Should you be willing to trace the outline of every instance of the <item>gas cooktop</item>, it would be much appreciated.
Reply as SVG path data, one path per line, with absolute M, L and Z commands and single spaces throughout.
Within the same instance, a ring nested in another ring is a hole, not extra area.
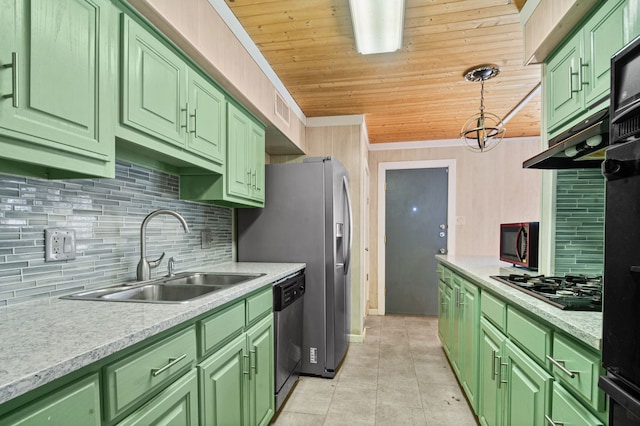
M 591 277 L 582 275 L 567 275 L 563 277 L 548 277 L 541 275 L 535 276 L 510 274 L 512 275 L 491 276 L 491 278 L 518 289 L 548 303 L 561 309 L 579 311 L 602 311 L 602 276 Z

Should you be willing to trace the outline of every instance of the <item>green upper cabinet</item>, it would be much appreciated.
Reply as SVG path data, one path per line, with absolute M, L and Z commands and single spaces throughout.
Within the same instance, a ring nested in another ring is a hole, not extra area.
M 122 14 L 122 38 L 121 125 L 117 129 L 119 158 L 154 167 L 154 162 L 164 163 L 176 168 L 165 170 L 177 174 L 194 168 L 221 174 L 224 170 L 226 131 L 226 100 L 224 94 L 187 64 L 175 51 L 131 18 Z
M 1 4 L 0 23 L 0 158 L 0 166 L 4 172 L 51 178 L 78 177 L 82 176 L 113 177 L 115 172 L 114 163 L 115 94 L 116 80 L 115 61 L 117 45 L 113 22 L 114 10 L 108 0 L 3 0 Z
M 610 86 L 610 58 L 616 52 L 638 32 L 637 24 L 633 20 L 637 13 L 636 8 L 629 7 L 629 0 L 611 0 L 601 3 L 601 7 L 583 23 L 579 30 L 566 40 L 564 44 L 548 60 L 545 70 L 545 90 L 547 113 L 547 130 L 551 137 L 563 131 L 567 125 L 571 125 L 593 113 L 593 109 L 605 108 L 608 104 L 608 97 Z
M 232 105 L 229 105 L 228 122 L 229 139 L 228 154 L 228 193 L 234 196 L 252 199 L 258 201 L 264 201 L 264 155 L 265 133 L 263 128 L 259 126 L 245 113 Z
M 190 72 L 188 76 L 188 83 L 189 103 L 186 108 L 189 113 L 187 124 L 189 136 L 187 141 L 189 149 L 219 163 L 224 163 L 226 149 L 226 100 L 223 94 L 211 84 L 194 72 Z
M 231 103 L 227 103 L 227 135 L 226 158 L 226 171 L 223 176 L 205 175 L 197 173 L 189 173 L 181 174 L 180 181 L 180 190 L 181 198 L 233 207 L 263 207 L 265 197 L 264 193 L 265 153 L 265 134 L 264 127 L 256 121 L 247 113 Z

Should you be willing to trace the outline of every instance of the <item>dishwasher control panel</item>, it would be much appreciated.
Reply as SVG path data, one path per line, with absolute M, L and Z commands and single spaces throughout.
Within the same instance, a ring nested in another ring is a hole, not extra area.
M 274 311 L 280 311 L 288 306 L 303 296 L 305 292 L 305 277 L 304 273 L 302 273 L 285 279 L 278 283 L 274 284 L 273 289 L 273 299 Z

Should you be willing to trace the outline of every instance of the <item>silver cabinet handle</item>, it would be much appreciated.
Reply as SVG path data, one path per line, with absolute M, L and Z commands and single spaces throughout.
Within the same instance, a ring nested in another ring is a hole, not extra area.
M 186 358 L 187 354 L 185 353 L 178 357 L 170 357 L 169 360 L 168 364 L 160 368 L 155 368 L 151 369 L 151 373 L 153 377 L 156 377 L 177 364 L 181 361 Z
M 573 71 L 573 67 L 570 67 L 570 89 L 571 93 L 579 93 L 581 89 L 581 87 L 576 90 L 573 87 L 573 76 L 578 76 L 578 78 L 580 81 L 579 72 L 575 72 Z
M 506 363 L 502 363 L 502 358 L 501 356 L 497 356 L 498 363 L 497 380 L 497 389 L 501 389 L 502 384 L 506 384 L 509 382 L 506 380 L 502 380 L 502 367 L 509 365 Z
M 491 380 L 495 380 L 496 374 L 497 376 L 496 365 L 496 359 L 497 359 L 495 350 L 492 350 L 492 367 Z
M 189 105 L 190 104 L 186 103 L 185 108 L 181 109 L 181 112 L 184 112 L 185 114 L 184 124 L 180 124 L 180 128 L 184 128 L 187 132 L 189 132 L 189 128 L 188 124 L 189 120 Z
M 571 371 L 566 368 L 563 364 L 565 361 L 557 360 L 548 355 L 545 357 L 554 365 L 564 373 L 570 377 L 575 379 L 576 374 L 580 373 L 576 371 Z
M 2 98 L 7 99 L 12 97 L 12 105 L 15 109 L 19 107 L 18 92 L 18 53 L 13 51 L 11 55 L 12 59 L 11 63 L 6 64 L 2 65 L 2 68 L 11 68 L 12 74 L 12 93 L 3 95 Z
M 243 361 L 244 359 L 243 366 L 243 374 L 248 375 L 250 375 L 250 355 L 243 355 Z M 248 367 L 245 371 L 244 366 L 248 364 L 247 363 L 249 364 L 249 369 Z
M 584 81 L 583 72 L 584 67 L 588 67 L 588 63 L 584 63 L 582 57 L 580 57 L 579 60 L 579 90 L 583 90 L 583 86 L 587 85 L 590 83 Z
M 253 354 L 254 362 L 254 364 L 250 367 L 254 369 L 254 374 L 258 375 L 258 348 L 254 346 L 254 350 L 250 350 L 250 354 Z
M 193 118 L 193 126 L 192 130 L 189 131 L 189 133 L 192 133 L 197 136 L 197 108 L 194 109 L 194 114 L 193 114 L 189 116 Z
M 247 172 L 248 182 L 247 180 L 247 184 L 250 188 L 251 184 L 251 170 L 248 170 Z
M 552 420 L 549 416 L 545 414 L 544 417 L 546 421 L 549 425 L 554 426 L 564 425 L 564 423 L 563 422 L 559 422 Z
M 253 171 L 252 176 L 252 186 L 255 190 L 257 187 L 257 171 Z

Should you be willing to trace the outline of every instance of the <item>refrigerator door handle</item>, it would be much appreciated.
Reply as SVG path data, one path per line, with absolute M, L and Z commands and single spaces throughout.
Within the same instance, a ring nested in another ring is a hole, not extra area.
M 349 231 L 347 250 L 344 261 L 344 274 L 346 275 L 348 271 L 350 264 L 352 247 L 353 237 L 352 224 L 353 226 L 353 215 L 352 210 L 351 199 L 349 191 L 349 183 L 346 176 L 343 176 L 343 184 L 345 192 L 348 211 L 349 218 L 348 227 L 348 233 Z

